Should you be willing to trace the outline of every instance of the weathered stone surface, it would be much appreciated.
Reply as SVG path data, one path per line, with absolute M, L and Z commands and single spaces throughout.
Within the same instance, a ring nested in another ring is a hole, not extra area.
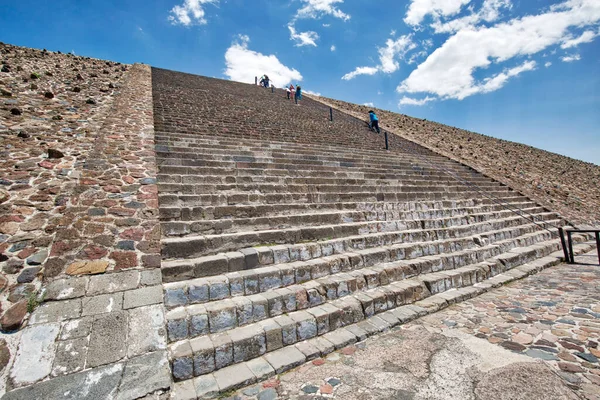
M 129 320 L 128 347 L 127 351 L 128 357 L 132 357 L 149 352 L 166 349 L 165 315 L 161 305 L 152 305 L 129 310 Z
M 50 399 L 81 400 L 86 400 L 107 399 L 115 396 L 122 375 L 123 367 L 121 363 L 108 366 L 75 374 L 60 377 L 39 383 L 25 388 L 12 391 L 4 395 L 2 399 L 13 400 Z
M 46 287 L 45 298 L 47 300 L 62 300 L 80 297 L 84 296 L 87 283 L 87 279 L 84 277 L 82 278 L 62 279 L 54 280 Z
M 52 376 L 56 376 L 75 373 L 84 369 L 88 346 L 88 338 L 85 337 L 57 342 L 56 353 L 52 369 Z
M 87 316 L 106 313 L 121 310 L 123 307 L 123 293 L 121 292 L 115 293 L 82 298 L 82 304 L 83 308 L 82 312 L 82 316 Z
M 130 359 L 126 363 L 122 378 L 118 390 L 117 400 L 130 400 L 137 399 L 161 389 L 168 389 L 171 385 L 171 380 L 166 351 L 159 351 Z
M 10 373 L 12 380 L 19 385 L 29 384 L 40 380 L 46 377 L 50 374 L 55 355 L 55 339 L 57 338 L 60 328 L 60 324 L 43 324 L 27 327 L 23 332 L 14 363 Z
M 67 268 L 66 273 L 70 275 L 87 275 L 100 274 L 105 272 L 109 265 L 108 261 L 80 261 L 70 264 Z
M 66 320 L 81 317 L 82 307 L 81 299 L 74 299 L 72 300 L 68 300 L 53 302 L 47 302 L 38 307 L 31 315 L 29 320 L 29 324 L 35 324 L 51 322 L 60 322 Z
M 94 367 L 121 360 L 126 354 L 127 346 L 126 339 L 128 323 L 128 313 L 123 311 L 106 314 L 101 314 L 96 316 L 93 322 L 88 351 L 87 366 Z
M 136 271 L 129 271 L 103 275 L 98 275 L 90 277 L 87 293 L 87 295 L 95 295 L 120 291 L 130 290 L 135 288 L 139 285 L 140 273 Z
M 306 361 L 306 357 L 296 348 L 292 346 L 286 347 L 270 353 L 267 353 L 264 357 L 274 369 L 278 374 L 300 365 Z
M 194 378 L 193 383 L 195 390 L 196 395 L 199 398 L 211 398 L 218 394 L 219 388 L 216 380 L 213 375 L 208 374 L 208 375 L 201 376 Z
M 25 299 L 20 301 L 12 306 L 5 312 L 0 320 L 0 326 L 2 327 L 2 331 L 7 332 L 13 331 L 19 329 L 27 313 L 27 305 L 28 301 Z
M 60 336 L 60 340 L 66 340 L 88 336 L 91 331 L 91 329 L 94 317 L 91 316 L 78 319 L 73 319 L 62 323 L 61 331 Z
M 213 375 L 221 392 L 224 392 L 242 387 L 256 382 L 256 378 L 249 368 L 243 363 L 242 364 L 238 364 L 216 371 Z
M 162 286 L 149 286 L 151 287 L 146 287 L 124 292 L 124 301 L 123 308 L 127 309 L 149 305 L 154 304 L 162 303 L 163 295 Z

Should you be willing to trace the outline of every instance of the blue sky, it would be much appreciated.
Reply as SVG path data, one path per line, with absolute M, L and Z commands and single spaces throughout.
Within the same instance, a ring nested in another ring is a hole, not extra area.
M 159 67 L 216 77 L 251 82 L 254 76 L 267 72 L 277 85 L 301 82 L 305 90 L 360 104 L 372 104 L 377 107 L 531 145 L 600 165 L 600 0 L 189 0 L 160 0 L 152 2 L 140 0 L 63 0 L 56 2 L 25 0 L 3 4 L 0 16 L 0 42 L 66 52 L 129 63 L 141 62 Z

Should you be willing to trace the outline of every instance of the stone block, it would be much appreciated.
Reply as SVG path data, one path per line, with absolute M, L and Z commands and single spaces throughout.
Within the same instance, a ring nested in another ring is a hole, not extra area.
M 196 393 L 196 389 L 192 380 L 185 380 L 180 382 L 176 382 L 172 387 L 170 397 L 174 400 L 197 400 L 198 397 Z M 199 377 L 195 379 L 203 378 Z
M 177 381 L 189 379 L 193 377 L 193 354 L 190 343 L 187 341 L 182 341 L 170 346 L 169 351 L 170 355 L 173 378 Z
M 88 336 L 91 331 L 93 321 L 93 317 L 89 316 L 91 317 L 87 317 L 66 321 L 62 323 L 60 337 L 59 335 L 60 340 L 68 340 Z
M 186 305 L 188 304 L 188 288 L 182 283 L 170 283 L 165 285 L 164 286 L 164 302 L 166 307 L 171 308 Z
M 318 337 L 311 339 L 307 342 L 309 343 L 320 351 L 322 357 L 334 351 L 335 347 L 332 343 L 323 337 Z
M 269 265 L 274 263 L 274 257 L 273 250 L 269 247 L 257 247 L 253 249 L 257 251 L 258 261 L 260 265 Z
M 265 292 L 268 290 L 281 287 L 282 283 L 279 269 L 272 267 L 266 267 L 256 270 L 259 284 L 259 292 Z
M 190 304 L 196 304 L 208 302 L 210 298 L 209 295 L 209 285 L 207 279 L 195 279 L 188 282 L 188 299 Z
M 91 297 L 86 297 L 82 299 L 82 304 L 83 308 L 82 312 L 82 316 L 88 316 L 112 312 L 123 308 L 123 292 L 109 294 L 99 295 Z
M 150 352 L 158 351 L 166 349 L 165 315 L 162 306 L 157 304 L 136 308 L 129 310 L 129 330 L 127 342 L 127 354 L 129 358 Z
M 124 292 L 124 296 L 123 309 L 129 309 L 144 306 L 155 304 L 163 303 L 163 292 L 161 286 L 149 286 Z
M 217 302 L 205 304 L 208 315 L 211 334 L 231 329 L 237 326 L 237 311 L 235 303 L 229 299 L 228 299 Z
M 275 375 L 275 371 L 271 365 L 262 357 L 258 357 L 245 363 L 247 366 L 257 379 L 259 381 L 266 379 Z
M 166 351 L 158 351 L 129 359 L 125 365 L 116 400 L 127 400 L 141 398 L 160 389 L 168 389 L 171 385 L 171 379 Z
M 252 302 L 253 316 L 253 320 L 254 322 L 262 320 L 268 317 L 269 313 L 268 306 L 268 300 L 261 294 L 256 294 L 246 297 Z
M 230 297 L 229 283 L 225 276 L 217 276 L 208 278 L 207 279 L 209 287 L 209 297 L 211 301 L 223 299 Z
M 296 323 L 297 331 L 297 337 L 298 341 L 303 341 L 315 337 L 317 334 L 317 327 L 315 318 L 311 314 L 306 311 L 298 311 L 289 314 L 289 317 Z
M 88 296 L 109 293 L 134 289 L 138 287 L 140 280 L 140 271 L 126 271 L 124 272 L 118 272 L 110 274 L 101 275 L 97 275 L 90 277 L 87 293 Z
M 228 265 L 228 271 L 230 272 L 241 271 L 245 269 L 245 255 L 240 252 L 228 252 L 224 254 L 227 259 Z
M 279 293 L 273 291 L 260 294 L 267 300 L 268 305 L 269 315 L 270 317 L 274 317 L 283 314 L 284 310 L 283 300 Z
M 151 286 L 160 285 L 162 282 L 162 275 L 160 269 L 154 269 L 152 270 L 147 270 L 141 271 L 140 280 L 140 284 L 144 286 Z
M 244 257 L 244 261 L 245 265 L 244 269 L 248 270 L 251 269 L 256 268 L 259 264 L 259 254 L 257 250 L 253 248 L 247 248 L 239 250 L 241 254 L 242 253 Z
M 277 317 L 273 318 L 273 321 L 277 323 L 281 328 L 282 335 L 282 339 L 284 346 L 290 345 L 295 343 L 298 341 L 297 336 L 296 322 L 289 317 L 290 316 L 282 315 Z
M 187 312 L 189 320 L 189 336 L 194 337 L 209 334 L 209 322 L 208 315 L 206 309 L 203 305 L 194 305 L 187 307 Z
M 229 335 L 226 331 L 225 333 L 216 334 L 210 336 L 215 350 L 215 365 L 216 369 L 220 369 L 232 364 L 233 364 L 233 343 Z
M 190 344 L 193 354 L 194 376 L 200 376 L 211 372 L 215 370 L 215 350 L 212 342 L 208 336 L 195 338 L 190 340 Z
M 321 307 L 314 307 L 307 310 L 315 319 L 317 327 L 317 334 L 322 335 L 325 333 L 329 332 L 330 328 L 329 319 L 329 314 Z
M 215 372 L 213 375 L 221 392 L 227 392 L 233 390 L 252 384 L 256 382 L 256 378 L 255 376 L 245 363 L 241 363 L 224 368 Z
M 242 275 L 238 272 L 232 272 L 225 275 L 230 287 L 230 295 L 233 297 L 244 296 L 245 292 L 244 285 L 244 279 Z
M 180 308 L 175 310 L 169 311 L 166 316 L 167 320 L 167 330 L 168 338 L 170 342 L 180 340 L 188 337 L 189 333 L 189 323 L 187 314 L 186 309 Z
M 252 301 L 246 297 L 237 297 L 231 299 L 236 306 L 238 326 L 242 326 L 247 325 L 254 322 L 253 307 Z
M 321 353 L 320 350 L 309 341 L 302 341 L 304 342 L 299 342 L 295 344 L 295 347 L 303 353 L 306 358 L 306 362 L 314 359 L 320 357 Z
M 266 341 L 264 332 L 259 324 L 251 325 L 235 329 L 229 332 L 229 334 L 232 340 L 234 349 L 234 363 L 245 361 L 258 357 L 266 352 Z
M 339 349 L 347 346 L 350 344 L 356 343 L 356 337 L 349 331 L 344 328 L 340 328 L 328 333 L 322 336 L 334 345 L 336 349 Z
M 118 311 L 107 314 L 102 314 L 95 316 L 92 328 L 86 365 L 88 367 L 94 367 L 118 361 L 122 359 L 126 354 L 127 340 L 126 342 L 128 323 L 128 313 L 123 311 Z
M 255 271 L 243 271 L 238 273 L 243 280 L 244 284 L 244 294 L 247 296 L 259 293 L 258 277 Z
M 10 374 L 10 376 L 15 384 L 19 385 L 30 384 L 38 381 L 50 375 L 55 357 L 55 352 L 56 346 L 55 341 L 59 333 L 60 328 L 60 324 L 56 323 L 40 324 L 26 327 L 23 331 L 19 345 Z
M 62 279 L 54 280 L 47 286 L 44 299 L 47 300 L 62 300 L 75 298 L 85 296 L 85 289 L 88 281 L 88 277 L 80 277 L 82 278 Z
M 283 311 L 288 313 L 296 310 L 296 296 L 295 292 L 285 287 L 276 290 L 277 295 L 281 297 L 283 304 Z
M 261 327 L 265 333 L 266 344 L 267 348 L 267 352 L 273 351 L 283 347 L 282 330 L 281 326 L 274 321 L 269 319 L 269 320 L 260 321 L 258 323 Z
M 302 352 L 293 346 L 288 346 L 270 353 L 266 354 L 264 357 L 269 363 L 273 368 L 277 374 L 283 373 L 288 370 L 303 364 L 306 360 L 306 358 Z
M 29 325 L 43 323 L 59 322 L 67 320 L 81 317 L 82 307 L 81 299 L 74 299 L 70 300 L 67 300 L 55 302 L 47 302 L 38 307 L 29 318 Z
M 295 270 L 294 265 L 288 264 L 277 265 L 276 267 L 280 272 L 282 287 L 286 287 L 294 284 L 295 282 Z
M 218 254 L 218 255 L 202 257 L 203 258 L 194 264 L 194 275 L 197 277 L 202 277 L 211 276 L 215 275 L 222 274 L 229 272 L 228 267 L 228 261 L 227 257 L 223 254 Z
M 207 375 L 201 376 L 194 378 L 193 383 L 195 389 L 195 393 L 197 397 L 202 399 L 207 398 L 214 398 L 219 392 L 219 388 L 215 378 L 211 373 Z M 196 399 L 196 397 L 193 398 Z

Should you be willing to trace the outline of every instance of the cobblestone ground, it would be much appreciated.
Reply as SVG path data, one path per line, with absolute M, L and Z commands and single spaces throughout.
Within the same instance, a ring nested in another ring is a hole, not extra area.
M 325 359 L 317 359 L 292 371 L 258 385 L 245 388 L 230 397 L 234 399 L 303 399 L 326 398 L 353 399 L 546 399 L 600 399 L 600 268 L 595 251 L 578 257 L 576 265 L 562 264 L 414 321 L 393 331 L 331 354 Z

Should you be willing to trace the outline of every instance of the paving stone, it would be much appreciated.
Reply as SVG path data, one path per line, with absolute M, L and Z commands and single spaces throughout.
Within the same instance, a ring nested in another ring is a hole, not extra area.
M 257 358 L 253 359 L 246 362 L 247 367 L 250 369 L 259 382 L 265 379 L 275 375 L 275 371 L 269 363 L 262 357 Z
M 159 351 L 130 359 L 126 362 L 121 382 L 120 383 L 116 400 L 130 400 L 137 399 L 161 389 L 168 389 L 171 385 L 171 378 L 166 351 Z
M 341 328 L 323 335 L 323 337 L 334 345 L 336 349 L 342 348 L 350 344 L 356 343 L 356 337 L 350 332 L 343 328 Z
M 166 341 L 165 318 L 163 309 L 161 305 L 151 305 L 149 306 L 135 308 L 128 311 L 129 317 L 127 344 L 127 354 L 129 358 L 149 352 L 157 351 L 166 349 Z
M 151 286 L 160 285 L 162 282 L 162 275 L 160 269 L 155 269 L 153 270 L 146 270 L 141 272 L 140 279 L 140 284 L 144 286 Z
M 0 325 L 3 332 L 8 332 L 16 330 L 20 328 L 27 313 L 28 305 L 28 300 L 24 299 L 18 302 L 10 307 L 7 311 L 5 311 L 0 320 Z
M 195 388 L 196 395 L 200 398 L 211 398 L 215 396 L 219 393 L 219 387 L 215 378 L 211 373 L 206 375 L 200 376 L 193 379 L 193 383 Z
M 320 357 L 321 353 L 319 349 L 313 345 L 310 341 L 302 341 L 304 342 L 299 342 L 295 344 L 295 347 L 302 352 L 305 356 L 307 361 L 313 360 L 314 359 L 318 357 Z
M 88 346 L 87 347 L 88 341 L 87 337 L 80 338 L 64 341 L 57 342 L 56 353 L 52 370 L 52 376 L 55 376 L 69 374 L 80 371 L 84 369 Z
M 234 362 L 236 363 L 249 360 L 258 357 L 266 352 L 266 341 L 264 332 L 259 324 L 254 324 L 235 329 L 229 332 L 234 348 Z
M 2 398 L 8 400 L 54 399 L 77 400 L 84 400 L 107 399 L 115 396 L 123 371 L 123 364 L 113 364 L 108 366 L 60 377 L 6 393 Z
M 209 373 L 215 370 L 215 353 L 213 344 L 209 337 L 204 337 L 194 338 L 190 340 L 190 344 L 193 353 L 194 371 L 194 376 L 198 376 Z
M 108 261 L 80 261 L 71 264 L 67 267 L 66 272 L 69 275 L 89 275 L 100 274 L 105 272 L 109 265 Z
M 115 293 L 95 296 L 91 297 L 86 297 L 81 300 L 83 307 L 82 316 L 88 316 L 106 313 L 110 313 L 114 311 L 120 311 L 123 307 L 123 292 Z
M 95 316 L 90 337 L 87 362 L 86 366 L 94 367 L 121 360 L 126 355 L 127 345 L 127 341 L 123 339 L 127 337 L 128 321 L 128 313 L 124 311 L 120 311 L 107 314 L 102 314 Z
M 23 331 L 13 366 L 10 372 L 11 379 L 18 385 L 29 384 L 40 380 L 48 376 L 51 372 L 52 366 L 54 359 L 56 346 L 55 341 L 60 330 L 60 324 L 56 323 L 40 324 L 28 327 Z
M 60 322 L 65 320 L 78 318 L 81 316 L 82 308 L 82 304 L 81 299 L 74 299 L 72 300 L 68 300 L 53 302 L 48 302 L 43 304 L 36 309 L 30 317 L 29 324 L 36 324 L 52 322 Z
M 178 283 L 178 287 L 174 287 L 170 285 L 164 289 L 164 298 L 165 306 L 169 307 L 173 307 L 180 306 L 188 304 L 188 296 L 186 288 Z
M 59 340 L 66 340 L 84 337 L 90 334 L 93 321 L 93 316 L 70 320 L 63 322 L 61 326 L 61 330 Z
M 187 380 L 183 381 L 174 383 L 171 392 L 171 399 L 176 400 L 196 400 L 197 398 L 196 389 L 192 380 Z
M 70 299 L 84 296 L 87 283 L 87 278 L 83 277 L 82 278 L 62 279 L 52 281 L 46 288 L 45 296 L 45 300 L 59 300 Z
M 270 353 L 265 354 L 264 358 L 268 361 L 274 369 L 277 374 L 279 374 L 290 369 L 298 366 L 302 364 L 307 360 L 303 353 L 296 348 L 292 346 L 288 346 Z
M 151 286 L 132 290 L 124 292 L 124 299 L 123 308 L 126 309 L 162 303 L 163 297 L 163 292 L 161 286 Z
M 267 389 L 259 393 L 257 397 L 258 400 L 274 400 L 278 398 L 278 395 L 276 390 L 272 388 L 267 388 Z
M 534 358 L 537 358 L 548 361 L 558 360 L 558 359 L 554 354 L 550 353 L 536 349 L 529 349 L 524 353 L 527 355 Z
M 140 272 L 136 271 L 126 271 L 128 272 L 123 272 L 101 275 L 95 275 L 90 277 L 87 295 L 89 296 L 108 293 L 112 293 L 120 291 L 130 290 L 138 287 L 140 280 Z
M 217 371 L 213 375 L 221 392 L 225 392 L 249 385 L 256 382 L 256 378 L 249 368 L 243 363 L 230 366 Z
M 221 333 L 219 334 L 215 334 L 210 336 L 212 342 L 215 349 L 215 365 L 216 369 L 220 369 L 229 365 L 233 364 L 233 343 L 231 338 L 228 333 Z

